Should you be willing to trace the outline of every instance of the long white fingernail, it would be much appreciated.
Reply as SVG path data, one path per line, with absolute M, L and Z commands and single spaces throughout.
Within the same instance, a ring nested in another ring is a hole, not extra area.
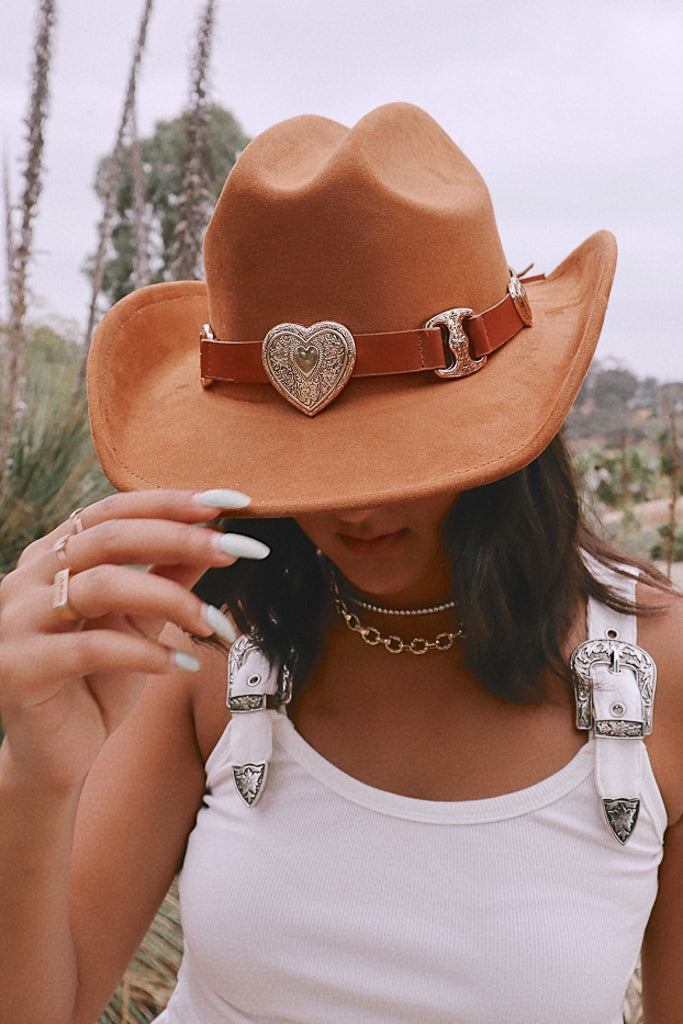
M 200 668 L 200 661 L 194 656 L 183 651 L 177 650 L 172 652 L 172 659 L 177 667 L 183 670 L 194 672 L 198 672 Z
M 265 559 L 270 553 L 269 547 L 258 540 L 241 534 L 227 533 L 220 536 L 219 545 L 222 551 L 227 554 L 250 559 Z
M 208 624 L 217 635 L 228 642 L 233 643 L 236 638 L 236 632 L 230 620 L 215 606 L 207 605 L 205 608 L 205 617 Z
M 251 498 L 247 495 L 241 492 L 234 490 L 217 488 L 219 489 L 211 489 L 197 495 L 198 501 L 205 506 L 214 509 L 240 509 L 244 508 L 250 504 Z

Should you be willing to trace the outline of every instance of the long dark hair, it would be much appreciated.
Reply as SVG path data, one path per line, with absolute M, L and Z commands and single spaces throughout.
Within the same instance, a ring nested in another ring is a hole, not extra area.
M 548 670 L 570 682 L 563 650 L 582 597 L 593 596 L 615 610 L 629 612 L 640 610 L 594 576 L 582 553 L 625 575 L 624 559 L 586 525 L 571 459 L 560 435 L 526 468 L 496 482 L 459 494 L 444 522 L 444 543 L 451 564 L 452 590 L 466 634 L 463 662 L 483 688 L 502 699 L 518 703 L 537 703 L 543 699 Z M 330 601 L 327 584 L 315 548 L 292 518 L 222 520 L 222 528 L 255 537 L 271 546 L 271 556 L 260 562 L 242 561 L 227 569 L 209 570 L 194 590 L 204 599 L 225 608 L 243 632 L 256 632 L 266 656 L 292 672 L 295 690 L 304 685 L 320 651 L 325 634 L 324 620 Z M 670 589 L 668 581 L 649 565 L 628 558 L 652 585 L 664 592 Z

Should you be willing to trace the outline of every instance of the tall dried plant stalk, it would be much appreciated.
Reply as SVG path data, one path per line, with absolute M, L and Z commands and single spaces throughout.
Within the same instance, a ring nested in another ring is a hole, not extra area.
M 7 150 L 5 149 L 3 161 L 3 198 L 5 217 L 5 254 L 7 273 L 8 303 L 8 309 L 12 308 L 12 299 L 11 290 L 13 286 L 13 276 L 11 272 L 14 248 L 14 228 L 9 161 Z M 0 352 L 4 353 L 4 349 L 0 345 Z
M 677 506 L 680 489 L 680 483 L 681 471 L 676 410 L 679 394 L 673 393 L 668 396 L 668 408 L 671 460 L 670 494 L 666 558 L 667 566 L 667 574 L 670 579 L 675 548 L 677 519 Z
M 24 184 L 19 211 L 19 225 L 15 236 L 12 217 L 12 209 L 6 188 L 7 216 L 6 220 L 8 264 L 9 300 L 9 318 L 7 326 L 2 385 L 2 413 L 0 423 L 0 484 L 4 478 L 14 427 L 21 408 L 28 338 L 25 325 L 28 269 L 33 253 L 33 225 L 42 188 L 44 129 L 49 103 L 49 78 L 52 38 L 55 19 L 55 0 L 41 0 L 38 13 L 37 28 L 31 76 L 32 87 L 26 124 L 28 129 Z
M 98 229 L 98 244 L 93 263 L 91 300 L 85 337 L 83 368 L 81 374 L 81 382 L 85 373 L 85 360 L 98 313 L 98 300 L 102 284 L 107 247 L 111 234 L 111 228 L 116 205 L 116 198 L 122 167 L 122 159 L 126 134 L 129 128 L 135 105 L 138 73 L 145 47 L 147 31 L 153 0 L 145 0 L 144 7 L 128 79 L 124 102 L 115 142 L 108 168 L 108 176 L 105 189 L 104 210 Z
M 131 111 L 129 127 L 131 171 L 133 202 L 133 227 L 134 249 L 133 283 L 135 288 L 139 288 L 149 283 L 149 257 L 148 234 L 145 205 L 145 187 L 140 144 L 137 128 L 137 120 L 135 106 Z
M 186 142 L 178 206 L 178 220 L 174 231 L 171 258 L 171 275 L 174 280 L 196 279 L 202 277 L 202 239 L 210 214 L 212 203 L 206 162 L 208 147 L 207 133 L 209 120 L 207 97 L 208 85 L 208 73 L 213 35 L 215 11 L 214 0 L 208 0 L 200 17 L 196 48 L 191 62 L 191 87 L 190 102 L 185 116 Z

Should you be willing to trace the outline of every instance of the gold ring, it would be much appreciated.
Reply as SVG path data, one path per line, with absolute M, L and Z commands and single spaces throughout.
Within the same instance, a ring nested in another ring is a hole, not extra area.
M 71 532 L 62 535 L 53 545 L 53 549 L 64 569 L 70 568 L 66 555 L 66 547 L 71 535 L 83 532 L 85 528 L 82 519 L 82 514 L 84 509 L 79 507 L 73 510 L 68 517 L 68 522 L 71 526 Z
M 75 533 L 83 532 L 85 528 L 82 519 L 83 508 L 79 507 L 72 511 L 69 516 L 69 521 L 73 523 Z
M 69 568 L 65 568 L 60 570 L 55 574 L 53 582 L 53 588 L 52 607 L 55 612 L 68 621 L 77 622 L 82 620 L 82 616 L 78 615 L 70 604 L 68 598 L 69 583 L 71 574 Z
M 70 538 L 71 534 L 65 534 L 56 541 L 53 546 L 53 550 L 64 569 L 68 570 L 70 568 L 66 556 L 66 546 Z

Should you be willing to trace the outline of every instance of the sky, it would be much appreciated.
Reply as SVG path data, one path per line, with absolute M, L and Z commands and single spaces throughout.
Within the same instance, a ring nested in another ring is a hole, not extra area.
M 508 263 L 520 270 L 533 260 L 537 271 L 549 272 L 594 230 L 609 228 L 620 246 L 617 274 L 597 355 L 605 363 L 616 359 L 641 376 L 653 375 L 662 380 L 683 379 L 683 332 L 678 311 L 681 291 L 683 223 L 683 4 L 676 0 L 270 0 L 217 0 L 217 24 L 211 71 L 212 100 L 231 110 L 251 137 L 284 118 L 314 112 L 350 125 L 379 104 L 399 99 L 416 103 L 433 115 L 479 169 L 489 186 Z M 92 186 L 97 160 L 112 149 L 144 0 L 58 0 L 49 119 L 46 130 L 45 183 L 35 228 L 36 253 L 30 273 L 32 319 L 67 325 L 76 337 L 84 328 L 90 292 L 81 268 L 94 247 L 100 210 Z M 155 0 L 138 90 L 139 134 L 150 135 L 157 121 L 180 114 L 189 92 L 189 58 L 203 0 Z M 37 0 L 0 0 L 0 141 L 8 162 L 14 197 L 19 192 Z M 6 315 L 5 288 L 0 295 L 0 316 Z

